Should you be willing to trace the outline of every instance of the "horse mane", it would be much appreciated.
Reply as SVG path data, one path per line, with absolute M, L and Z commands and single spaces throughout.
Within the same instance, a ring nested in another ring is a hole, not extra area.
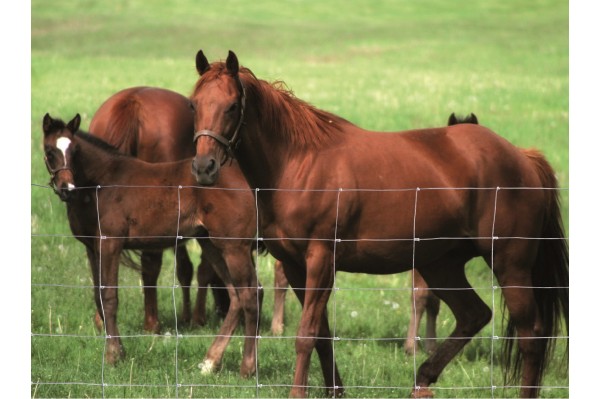
M 278 135 L 280 139 L 289 144 L 289 148 L 295 148 L 301 151 L 308 148 L 319 148 L 331 144 L 342 131 L 342 125 L 352 124 L 344 118 L 318 108 L 307 102 L 296 97 L 283 81 L 268 82 L 257 78 L 252 71 L 244 67 L 240 67 L 239 75 L 244 85 L 247 95 L 258 102 L 257 106 L 260 111 L 260 123 L 264 126 L 268 127 L 270 132 Z M 194 93 L 204 84 L 217 79 L 224 73 L 228 73 L 224 62 L 215 62 L 195 85 Z

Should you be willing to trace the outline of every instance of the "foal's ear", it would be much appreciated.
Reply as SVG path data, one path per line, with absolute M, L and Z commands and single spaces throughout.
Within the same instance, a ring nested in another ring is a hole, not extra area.
M 50 133 L 52 125 L 53 125 L 54 121 L 49 114 L 50 113 L 46 113 L 43 118 L 42 127 L 43 127 L 43 131 L 45 135 L 49 133 Z
M 80 122 L 81 122 L 81 118 L 79 114 L 75 114 L 77 115 L 67 124 L 67 129 L 74 134 L 76 132 L 79 130 Z
M 196 56 L 196 68 L 200 76 L 201 75 L 203 74 L 210 69 L 210 65 L 207 59 L 202 50 L 199 50 Z
M 239 71 L 239 64 L 238 59 L 236 55 L 233 51 L 229 50 L 228 56 L 226 60 L 226 66 L 229 73 L 233 76 L 234 76 L 238 75 Z

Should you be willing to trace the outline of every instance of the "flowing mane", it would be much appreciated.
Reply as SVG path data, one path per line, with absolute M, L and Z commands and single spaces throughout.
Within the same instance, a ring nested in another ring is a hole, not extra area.
M 345 119 L 326 111 L 319 109 L 311 104 L 296 97 L 283 81 L 268 82 L 257 78 L 251 70 L 244 67 L 240 67 L 239 75 L 244 85 L 248 97 L 254 98 L 253 103 L 260 112 L 260 123 L 270 131 L 278 135 L 281 141 L 289 144 L 289 148 L 293 148 L 298 150 L 319 148 L 331 144 L 339 134 L 343 134 L 344 126 L 352 123 Z M 228 74 L 225 63 L 221 62 L 212 63 L 210 69 L 197 82 L 194 88 L 194 93 L 198 91 L 204 84 L 217 79 L 223 74 Z

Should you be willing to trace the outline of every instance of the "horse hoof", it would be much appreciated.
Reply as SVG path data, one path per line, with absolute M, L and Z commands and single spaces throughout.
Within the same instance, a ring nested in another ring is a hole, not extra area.
M 247 367 L 242 366 L 241 370 L 240 371 L 240 376 L 245 379 L 252 377 L 254 374 L 255 376 L 256 368 L 254 364 L 251 365 L 253 366 Z
M 158 321 L 153 321 L 155 322 L 146 322 L 144 326 L 144 330 L 149 333 L 156 334 L 160 334 L 161 329 L 160 324 Z
M 206 359 L 198 365 L 199 370 L 200 368 L 200 373 L 203 375 L 209 375 L 216 371 L 216 366 L 215 362 L 209 359 Z
M 107 349 L 105 357 L 106 358 L 106 362 L 111 365 L 115 365 L 118 361 L 124 357 L 124 352 L 123 348 L 119 346 L 117 348 L 109 346 Z
M 434 396 L 433 391 L 431 390 L 427 387 L 417 387 L 412 391 L 411 396 L 411 398 L 433 398 Z
M 283 333 L 284 328 L 283 324 L 279 323 L 273 323 L 271 327 L 272 334 L 276 336 L 281 336 Z
M 328 388 L 327 391 L 327 397 L 332 398 L 340 398 L 344 397 L 345 392 L 343 387 L 336 387 L 334 388 Z

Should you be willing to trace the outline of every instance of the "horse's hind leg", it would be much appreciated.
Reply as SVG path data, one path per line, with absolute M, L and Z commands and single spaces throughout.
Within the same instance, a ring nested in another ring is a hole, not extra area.
M 411 310 L 407 338 L 404 345 L 404 350 L 407 355 L 412 355 L 416 354 L 417 347 L 416 342 L 416 338 L 422 316 L 426 309 L 429 293 L 427 284 L 417 270 L 413 270 L 411 273 L 412 275 L 413 289 L 411 293 Z
M 435 351 L 418 369 L 413 397 L 432 397 L 433 393 L 428 387 L 437 381 L 438 377 L 446 366 L 471 339 L 476 334 L 491 320 L 491 310 L 474 291 L 466 278 L 463 261 L 456 260 L 452 263 L 446 263 L 438 265 L 433 265 L 420 271 L 430 288 L 441 288 L 435 292 L 450 308 L 456 318 L 456 326 L 449 338 L 439 345 Z
M 517 267 L 513 265 L 526 265 L 528 261 L 522 262 L 515 261 L 516 245 L 526 246 L 532 243 L 524 241 L 520 243 L 512 242 L 510 267 L 502 259 L 502 252 L 509 252 L 499 250 L 494 262 L 494 271 L 503 294 L 505 304 L 510 316 L 509 324 L 515 328 L 518 339 L 517 343 L 522 361 L 521 397 L 537 397 L 542 376 L 541 371 L 548 338 L 543 336 L 552 333 L 544 330 L 542 320 L 537 306 L 532 286 L 531 268 Z M 524 250 L 520 253 L 538 253 L 534 250 Z M 506 366 L 519 370 L 519 364 Z M 517 356 L 514 361 L 520 360 Z
M 154 333 L 160 333 L 160 324 L 158 318 L 157 291 L 157 283 L 162 264 L 162 252 L 147 251 L 143 251 L 141 257 L 145 312 L 144 325 L 144 330 Z
M 283 333 L 284 325 L 284 316 L 285 300 L 288 283 L 282 265 L 280 261 L 276 261 L 274 269 L 274 305 L 273 316 L 271 326 L 271 330 L 274 335 L 280 335 Z
M 183 306 L 182 321 L 187 324 L 191 319 L 191 306 L 190 291 L 193 275 L 193 265 L 189 257 L 185 244 L 176 247 L 175 251 L 176 263 L 176 271 L 178 280 L 182 289 L 183 299 Z
M 429 290 L 427 291 L 426 312 L 427 317 L 426 322 L 426 339 L 424 344 L 426 352 L 430 354 L 434 352 L 437 346 L 436 337 L 437 339 L 436 330 L 437 318 L 439 313 L 440 307 L 440 299 L 435 295 L 433 291 Z

